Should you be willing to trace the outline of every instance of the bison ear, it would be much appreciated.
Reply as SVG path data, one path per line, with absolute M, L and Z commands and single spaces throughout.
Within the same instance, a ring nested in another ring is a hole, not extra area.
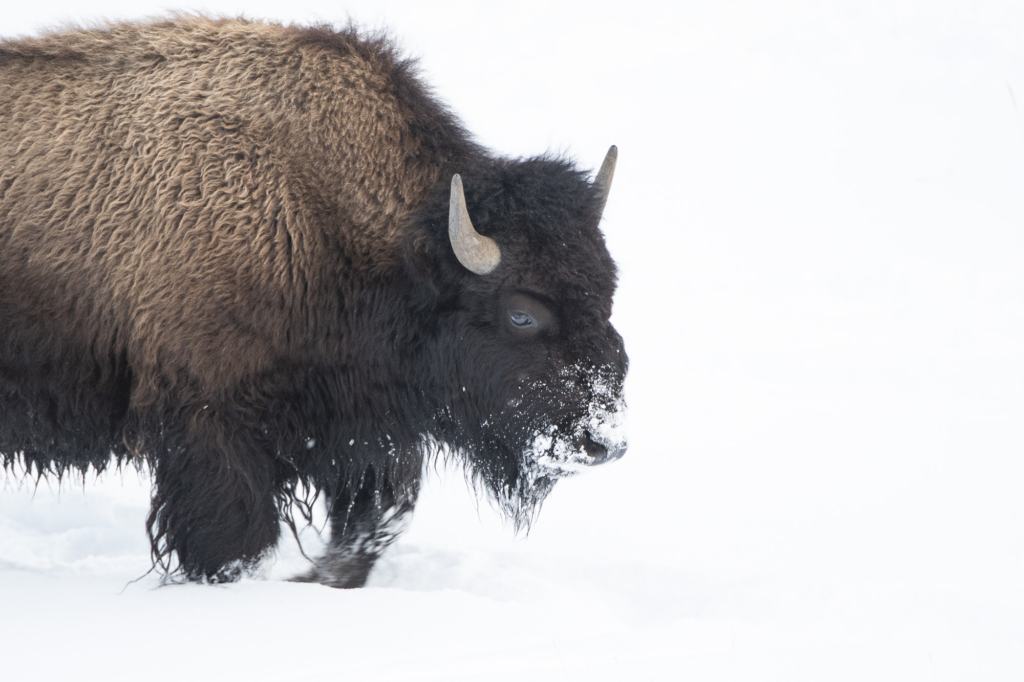
M 599 191 L 600 201 L 600 207 L 599 216 L 602 214 L 609 194 L 617 160 L 617 147 L 613 144 L 608 151 L 599 171 L 595 179 L 594 184 Z
M 452 178 L 449 211 L 449 240 L 459 262 L 468 269 L 478 275 L 486 275 L 493 271 L 501 261 L 500 249 L 495 241 L 476 232 L 469 217 L 460 175 L 456 174 Z

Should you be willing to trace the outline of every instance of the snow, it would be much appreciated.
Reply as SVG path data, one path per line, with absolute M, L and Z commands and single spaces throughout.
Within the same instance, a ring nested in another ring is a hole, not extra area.
M 613 318 L 631 358 L 627 386 L 629 450 L 623 459 L 558 483 L 528 536 L 516 536 L 489 505 L 473 496 L 459 472 L 434 470 L 408 530 L 374 570 L 367 590 L 343 591 L 283 580 L 309 567 L 291 540 L 263 575 L 231 586 L 156 586 L 143 530 L 149 495 L 146 477 L 130 470 L 80 484 L 32 483 L 8 476 L 0 483 L 0 675 L 5 679 L 303 679 L 323 675 L 353 680 L 982 680 L 1020 679 L 1024 671 L 1024 508 L 1021 501 L 1024 391 L 1024 49 L 1024 6 L 1011 2 L 943 1 L 445 4 L 377 1 L 208 2 L 207 11 L 298 21 L 353 19 L 389 29 L 421 63 L 426 78 L 486 146 L 513 155 L 565 149 L 594 169 L 613 142 L 621 152 L 603 226 L 622 275 Z M 158 15 L 163 4 L 99 0 L 86 6 L 41 0 L 5 9 L 3 35 L 25 34 L 62 21 Z M 301 539 L 308 554 L 322 541 L 308 528 Z

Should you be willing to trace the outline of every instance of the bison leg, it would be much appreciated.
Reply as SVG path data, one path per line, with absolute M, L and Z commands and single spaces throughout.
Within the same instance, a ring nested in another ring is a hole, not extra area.
M 213 419 L 193 420 L 177 447 L 167 444 L 155 467 L 155 487 L 148 524 L 155 559 L 166 572 L 171 570 L 171 554 L 177 554 L 178 565 L 174 572 L 189 580 L 219 582 L 236 580 L 253 567 L 276 545 L 279 533 L 279 517 L 276 502 L 273 464 L 260 445 Z
M 328 499 L 331 524 L 331 539 L 325 555 L 317 560 L 313 570 L 296 580 L 304 582 L 316 582 L 338 588 L 358 588 L 364 585 L 375 562 L 397 538 L 404 528 L 414 507 L 418 491 L 418 480 L 411 485 L 399 486 L 379 475 L 371 468 L 366 471 L 360 481 L 344 486 Z

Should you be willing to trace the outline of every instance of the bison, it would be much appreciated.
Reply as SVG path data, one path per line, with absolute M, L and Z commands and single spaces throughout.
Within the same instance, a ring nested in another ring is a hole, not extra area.
M 455 457 L 518 526 L 527 524 L 558 478 L 624 454 L 622 389 L 628 362 L 621 337 L 609 322 L 617 272 L 598 228 L 618 153 L 613 146 L 594 181 L 563 157 L 501 158 L 478 146 L 386 38 L 356 31 L 192 16 L 144 24 L 124 23 L 0 42 L 0 457 L 4 466 L 55 476 L 128 463 L 150 468 L 154 484 L 147 526 L 154 562 L 166 579 L 224 581 L 237 579 L 275 547 L 283 520 L 295 528 L 293 512 L 323 495 L 330 514 L 330 546 L 302 579 L 340 587 L 360 587 L 415 505 L 425 458 Z

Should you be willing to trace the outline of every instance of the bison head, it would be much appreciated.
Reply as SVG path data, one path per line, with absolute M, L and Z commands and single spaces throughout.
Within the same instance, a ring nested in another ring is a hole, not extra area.
M 621 338 L 609 322 L 617 273 L 598 227 L 614 169 L 616 151 L 613 146 L 595 182 L 563 160 L 543 158 L 500 161 L 467 169 L 451 181 L 445 233 L 440 233 L 440 204 L 425 218 L 410 250 L 422 266 L 428 260 L 431 274 L 418 296 L 429 299 L 433 328 L 421 345 L 420 365 L 432 385 L 425 393 L 435 398 L 432 438 L 462 454 L 472 473 L 493 494 L 503 511 L 519 526 L 527 523 L 557 479 L 625 454 L 623 384 L 628 362 Z

